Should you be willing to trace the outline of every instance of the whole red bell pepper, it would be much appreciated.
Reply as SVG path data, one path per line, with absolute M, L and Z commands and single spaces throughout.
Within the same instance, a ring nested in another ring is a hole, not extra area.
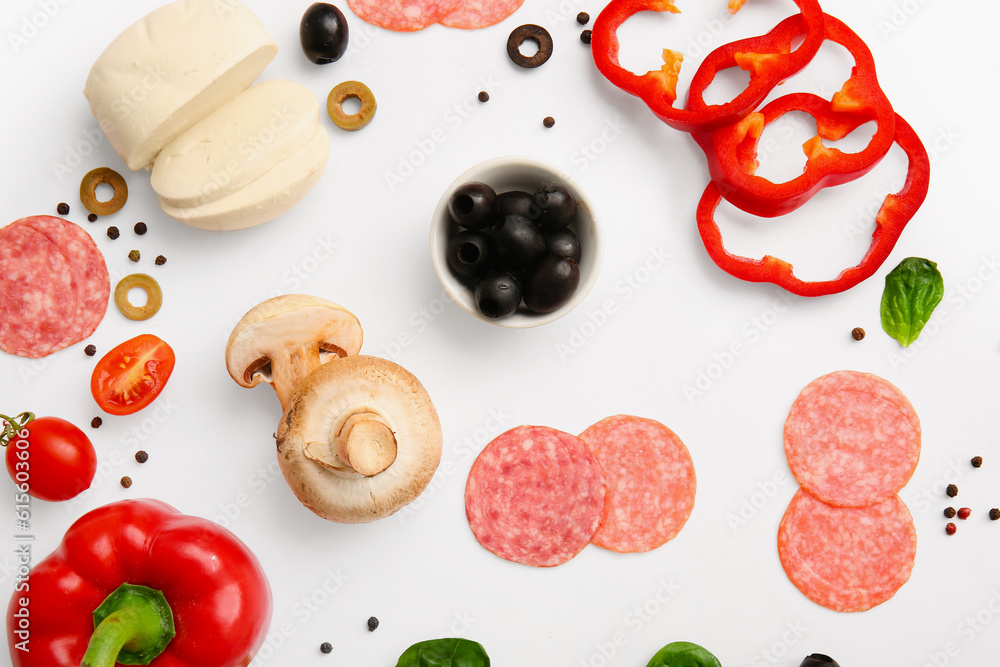
M 698 205 L 697 214 L 698 229 L 707 251 L 718 267 L 732 275 L 748 282 L 770 282 L 800 296 L 820 296 L 845 291 L 873 275 L 888 257 L 904 228 L 922 204 L 928 191 L 930 168 L 928 155 L 920 139 L 908 123 L 897 114 L 895 120 L 895 141 L 908 156 L 908 173 L 902 189 L 897 193 L 887 195 L 876 216 L 876 226 L 870 247 L 862 261 L 857 265 L 844 270 L 833 280 L 809 282 L 794 277 L 792 265 L 768 254 L 760 260 L 734 255 L 726 251 L 720 230 L 714 219 L 714 213 L 722 198 L 717 185 L 713 182 L 707 187 Z
M 824 15 L 824 35 L 826 40 L 842 45 L 850 52 L 855 61 L 850 78 L 830 101 L 808 93 L 795 93 L 775 99 L 758 112 L 754 112 L 738 123 L 707 133 L 694 133 L 693 137 L 705 152 L 712 177 L 724 199 L 743 210 L 760 217 L 776 217 L 797 209 L 823 188 L 851 181 L 864 175 L 878 164 L 892 145 L 895 132 L 895 114 L 891 104 L 879 85 L 871 51 L 860 37 L 845 24 L 833 16 Z M 805 112 L 816 120 L 818 134 L 803 145 L 808 159 L 802 174 L 785 183 L 775 183 L 754 173 L 759 164 L 756 158 L 757 143 L 765 127 L 791 111 Z M 705 88 L 711 81 L 706 72 L 714 73 L 737 65 L 739 56 L 749 45 L 737 42 L 712 52 L 705 60 L 691 85 L 689 104 L 699 106 Z M 848 153 L 823 145 L 823 139 L 835 141 L 843 138 L 859 126 L 873 120 L 878 127 L 867 146 L 859 152 Z M 791 16 L 767 34 L 769 38 L 789 47 L 806 29 L 801 16 Z
M 795 0 L 805 29 L 805 39 L 794 51 L 784 41 L 769 34 L 740 41 L 741 47 L 739 65 L 750 72 L 750 80 L 746 88 L 734 99 L 721 105 L 674 106 L 677 97 L 676 85 L 683 57 L 680 53 L 667 49 L 663 51 L 664 67 L 638 75 L 620 66 L 617 30 L 630 17 L 641 11 L 664 11 L 680 13 L 671 0 L 611 0 L 595 21 L 591 39 L 591 47 L 596 66 L 609 81 L 623 90 L 641 98 L 661 120 L 676 129 L 691 132 L 709 132 L 739 121 L 756 108 L 774 87 L 806 66 L 817 52 L 823 41 L 823 13 L 817 0 Z M 737 11 L 743 2 L 730 2 L 731 11 Z
M 113 667 L 116 663 L 176 667 L 245 667 L 265 638 L 271 615 L 271 592 L 258 560 L 231 532 L 205 519 L 183 515 L 164 503 L 153 500 L 126 500 L 95 509 L 72 524 L 57 549 L 17 581 L 8 610 L 8 640 L 13 667 Z

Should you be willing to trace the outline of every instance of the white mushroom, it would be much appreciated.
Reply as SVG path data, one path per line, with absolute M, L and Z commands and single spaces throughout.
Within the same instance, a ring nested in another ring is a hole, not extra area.
M 319 367 L 300 383 L 286 410 L 276 435 L 279 463 L 286 480 L 300 501 L 318 515 L 333 521 L 348 523 L 368 522 L 390 515 L 415 499 L 429 483 L 440 461 L 442 442 L 440 421 L 427 392 L 412 374 L 390 361 L 369 356 L 351 356 Z
M 334 303 L 315 297 L 304 295 L 285 295 L 266 300 L 249 311 L 235 326 L 226 347 L 226 362 L 229 373 L 239 385 L 252 388 L 263 381 L 273 385 L 283 409 L 287 410 L 290 399 L 300 381 L 321 365 L 333 359 L 357 354 L 361 348 L 363 333 L 358 319 L 350 312 Z

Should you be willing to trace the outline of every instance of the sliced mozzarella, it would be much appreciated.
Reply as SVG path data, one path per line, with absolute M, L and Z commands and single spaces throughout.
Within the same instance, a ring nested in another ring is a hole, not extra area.
M 154 163 L 151 178 L 152 187 L 163 200 L 174 207 L 194 207 L 229 196 L 255 180 L 304 146 L 314 136 L 319 120 L 319 101 L 313 93 L 302 85 L 290 81 L 274 80 L 253 86 L 240 93 L 184 132 L 161 150 Z
M 154 11 L 122 32 L 101 55 L 91 69 L 84 90 L 94 115 L 111 144 L 130 169 L 136 170 L 150 165 L 161 149 L 175 137 L 251 84 L 277 53 L 277 47 L 258 18 L 238 0 L 179 0 Z
M 218 200 L 196 207 L 177 207 L 160 199 L 161 208 L 169 215 L 193 227 L 212 230 L 230 230 L 250 227 L 274 219 L 295 205 L 315 184 L 323 173 L 329 152 L 329 138 L 323 126 L 318 126 L 310 140 L 298 150 L 258 178 L 236 192 Z

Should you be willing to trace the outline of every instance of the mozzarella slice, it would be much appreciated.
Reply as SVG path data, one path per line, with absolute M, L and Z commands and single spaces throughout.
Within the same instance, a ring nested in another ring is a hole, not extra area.
M 130 169 L 136 170 L 150 165 L 162 148 L 175 137 L 251 84 L 277 53 L 277 47 L 258 18 L 238 0 L 179 0 L 154 11 L 122 32 L 101 55 L 91 69 L 84 90 L 94 115 L 113 147 Z
M 162 200 L 175 207 L 190 207 L 199 206 L 233 194 L 293 154 L 313 137 L 319 122 L 319 101 L 313 93 L 302 85 L 289 81 L 273 80 L 250 87 L 188 129 L 161 150 L 154 163 L 151 178 L 152 187 Z
M 318 125 L 313 135 L 306 144 L 258 178 L 232 194 L 200 206 L 192 207 L 178 207 L 160 199 L 161 208 L 169 215 L 193 227 L 212 230 L 230 230 L 250 227 L 274 219 L 295 205 L 315 184 L 323 173 L 329 152 L 329 139 L 325 129 Z

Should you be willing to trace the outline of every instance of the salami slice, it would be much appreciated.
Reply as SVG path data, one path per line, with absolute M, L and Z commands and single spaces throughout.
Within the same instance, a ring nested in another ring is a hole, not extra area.
M 77 308 L 76 291 L 67 262 L 56 246 L 43 235 L 26 225 L 12 224 L 0 230 L 0 339 L 0 349 L 11 354 L 32 358 L 41 358 L 67 346 L 66 323 L 74 319 Z
M 844 507 L 862 507 L 895 496 L 911 477 L 918 462 L 921 444 L 921 431 L 918 417 L 909 401 L 899 389 L 878 376 L 852 371 L 839 371 L 816 379 L 804 388 L 792 407 L 784 426 L 784 445 L 789 466 L 799 485 L 817 498 L 832 505 Z
M 16 224 L 25 224 L 46 236 L 68 261 L 77 295 L 78 309 L 75 319 L 67 323 L 67 335 L 66 346 L 74 344 L 88 337 L 94 332 L 106 313 L 110 295 L 109 275 L 103 255 L 90 235 L 78 225 L 63 219 L 51 216 L 34 216 L 20 220 Z
M 524 0 L 462 0 L 455 9 L 439 22 L 448 27 L 466 29 L 476 29 L 496 24 L 510 16 L 522 5 Z
M 598 546 L 621 553 L 645 552 L 657 548 L 677 535 L 691 514 L 694 505 L 696 482 L 694 466 L 687 448 L 677 435 L 664 425 L 654 420 L 630 416 L 620 415 L 607 418 L 585 430 L 579 437 L 599 461 L 606 477 L 608 490 L 607 511 L 604 523 L 591 541 Z
M 778 535 L 778 549 L 781 562 L 789 579 L 809 599 L 824 607 L 841 612 L 865 611 L 886 601 L 909 579 L 916 555 L 916 531 L 911 515 L 903 501 L 897 496 L 864 508 L 838 508 L 822 502 L 800 489 L 792 500 L 781 522 Z
M 417 31 L 439 22 L 460 6 L 461 0 L 348 0 L 348 5 L 359 18 L 373 25 L 395 31 L 406 32 Z
M 103 257 L 90 236 L 77 225 L 53 216 L 34 216 L 17 221 L 0 230 L 0 275 L 3 279 L 0 289 L 0 349 L 20 356 L 40 358 L 76 343 L 93 333 L 106 312 L 110 290 L 109 277 Z
M 599 527 L 604 513 L 606 485 L 599 463 L 578 438 L 551 428 L 532 426 L 521 426 L 505 432 L 488 444 L 474 462 L 468 478 L 465 496 L 467 517 L 473 533 L 483 547 L 504 559 L 537 567 L 555 566 L 569 561 L 588 545 Z

